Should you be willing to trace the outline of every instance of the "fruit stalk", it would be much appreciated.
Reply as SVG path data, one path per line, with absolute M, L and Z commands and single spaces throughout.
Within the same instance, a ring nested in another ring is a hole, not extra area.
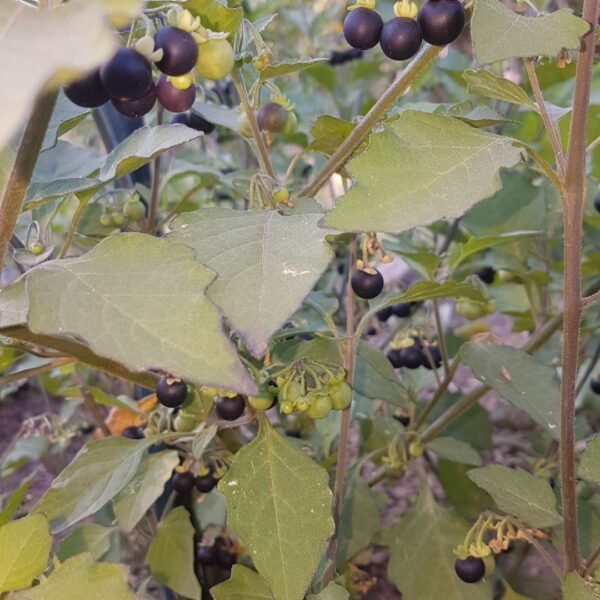
M 20 143 L 12 169 L 8 175 L 0 203 L 0 276 L 10 240 L 17 222 L 30 181 L 44 138 L 45 133 L 56 102 L 57 92 L 49 92 L 38 97 L 34 104 Z
M 581 287 L 581 259 L 582 225 L 586 186 L 586 148 L 585 144 L 595 44 L 596 28 L 600 7 L 600 0 L 584 0 L 582 17 L 590 23 L 590 30 L 582 39 L 576 70 L 572 117 L 567 148 L 565 172 L 562 189 L 564 233 L 564 276 L 563 280 L 564 312 L 562 358 L 560 462 L 561 472 L 561 493 L 563 517 L 565 571 L 569 573 L 578 569 L 580 562 L 577 525 L 575 439 L 575 395 L 578 365 L 580 327 L 583 307 Z
M 363 141 L 369 134 L 380 118 L 384 116 L 396 101 L 435 60 L 443 48 L 426 45 L 414 58 L 398 76 L 395 80 L 326 162 L 321 170 L 315 177 L 297 196 L 302 197 L 314 197 L 334 173 L 340 170 L 347 162 Z
M 157 224 L 159 198 L 160 194 L 160 173 L 161 165 L 160 154 L 152 161 L 152 172 L 150 194 L 147 221 L 145 229 L 145 233 L 151 233 L 154 231 Z M 157 125 L 162 125 L 163 110 L 159 107 L 157 115 Z

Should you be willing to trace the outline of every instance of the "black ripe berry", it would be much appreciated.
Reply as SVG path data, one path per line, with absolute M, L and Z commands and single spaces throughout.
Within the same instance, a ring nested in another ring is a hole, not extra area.
M 216 399 L 215 404 L 216 413 L 222 420 L 233 421 L 239 418 L 244 412 L 246 404 L 245 398 L 239 394 L 233 397 L 221 396 Z
M 415 344 L 411 347 L 401 349 L 399 357 L 400 359 L 401 365 L 409 369 L 416 369 L 423 365 L 425 360 L 425 356 L 422 349 L 419 345 Z
M 159 381 L 156 390 L 157 400 L 164 406 L 171 408 L 175 408 L 181 406 L 185 400 L 188 392 L 186 383 L 181 380 L 168 375 L 165 375 Z
M 600 380 L 593 378 L 590 382 L 590 387 L 592 391 L 596 394 L 600 394 Z
M 405 318 L 410 316 L 413 307 L 412 303 L 400 303 L 392 306 L 392 311 L 394 315 L 400 318 Z
M 209 566 L 214 564 L 216 560 L 216 549 L 214 544 L 210 545 L 201 544 L 196 547 L 195 558 L 196 563 L 203 566 Z
M 123 437 L 131 439 L 142 439 L 145 437 L 143 428 L 138 426 L 131 426 L 124 428 L 121 434 Z
M 350 61 L 362 58 L 363 54 L 362 50 L 356 48 L 352 48 L 348 50 L 343 52 L 333 51 L 331 55 L 329 60 L 329 64 L 333 66 L 338 66 Z
M 372 48 L 379 42 L 381 32 L 383 25 L 383 21 L 380 15 L 374 10 L 364 7 L 360 7 L 350 11 L 344 21 L 343 28 L 344 36 L 349 45 L 356 49 L 365 50 Z
M 172 123 L 177 124 L 175 123 L 183 124 L 196 130 L 208 134 L 212 133 L 216 127 L 214 124 L 208 121 L 202 116 L 192 112 L 180 114 L 174 116 Z
M 196 95 L 196 89 L 194 85 L 190 85 L 187 89 L 181 90 L 172 85 L 167 79 L 166 75 L 161 75 L 158 80 L 156 87 L 156 95 L 162 107 L 171 112 L 176 113 L 181 113 L 186 111 L 193 105 Z
M 372 299 L 379 295 L 383 289 L 384 283 L 383 277 L 379 271 L 373 268 L 373 273 L 361 270 L 357 270 L 352 274 L 351 281 L 351 285 L 352 289 L 356 295 L 364 299 Z
M 386 356 L 394 368 L 399 368 L 403 366 L 402 359 L 401 360 L 400 350 L 396 349 L 392 349 L 387 352 Z
M 237 561 L 237 554 L 235 553 L 230 545 L 224 538 L 218 537 L 215 541 L 216 562 L 218 566 L 224 569 L 230 569 Z
M 485 566 L 484 561 L 480 558 L 470 556 L 465 559 L 457 559 L 455 562 L 455 571 L 459 578 L 466 583 L 477 583 L 484 577 L 485 571 Z
M 110 61 L 100 68 L 100 78 L 111 99 L 120 99 L 133 100 L 138 99 L 146 95 L 152 87 L 152 72 L 151 65 L 145 57 L 131 48 L 120 48 Z
M 155 50 L 162 49 L 163 53 L 162 59 L 156 63 L 157 68 L 162 72 L 168 75 L 177 76 L 183 75 L 191 71 L 195 66 L 198 56 L 198 46 L 191 34 L 181 29 L 173 27 L 166 27 L 157 32 L 155 39 Z
M 257 116 L 257 121 L 261 130 L 265 130 L 274 133 L 279 133 L 284 131 L 288 122 L 288 113 L 282 105 L 271 102 L 262 106 L 259 110 Z
M 475 272 L 475 275 L 484 283 L 489 285 L 493 283 L 496 275 L 496 271 L 492 266 L 487 266 L 482 268 Z
M 594 205 L 597 212 L 600 212 L 600 193 L 598 193 L 595 198 L 594 201 Z
M 153 83 L 148 93 L 142 97 L 134 100 L 114 99 L 112 101 L 113 106 L 117 111 L 125 116 L 132 118 L 142 117 L 151 111 L 155 104 L 157 96 L 154 84 Z
M 385 23 L 381 31 L 380 40 L 380 44 L 384 54 L 390 58 L 397 61 L 406 60 L 414 56 L 418 51 L 422 43 L 423 37 L 420 25 L 414 19 L 401 17 L 396 17 Z
M 427 349 L 428 355 L 424 352 L 423 366 L 428 369 L 432 371 L 432 362 L 433 360 L 433 365 L 436 369 L 440 367 L 442 363 L 442 359 L 441 352 L 438 346 L 429 346 Z
M 172 485 L 174 490 L 180 493 L 185 493 L 189 492 L 193 489 L 195 482 L 195 478 L 193 474 L 188 471 L 183 472 L 177 472 L 173 475 L 172 480 Z
M 378 320 L 382 322 L 386 322 L 392 315 L 393 314 L 392 307 L 387 307 L 377 312 L 377 316 Z
M 422 31 L 424 40 L 430 44 L 436 46 L 444 46 L 451 43 L 456 40 L 461 33 L 464 27 L 466 18 L 464 8 L 460 0 L 427 0 L 420 8 L 417 19 Z
M 87 108 L 95 108 L 101 106 L 109 100 L 109 96 L 100 78 L 100 72 L 99 69 L 90 73 L 84 77 L 68 85 L 64 89 L 64 93 L 70 101 L 79 106 Z
M 201 493 L 205 494 L 210 492 L 216 487 L 218 480 L 214 477 L 212 468 L 207 474 L 201 475 L 196 476 L 195 483 L 197 490 Z

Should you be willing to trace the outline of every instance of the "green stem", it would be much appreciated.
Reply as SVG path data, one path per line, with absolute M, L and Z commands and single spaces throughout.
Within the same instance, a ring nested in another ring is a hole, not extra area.
M 42 374 L 57 368 L 76 362 L 75 358 L 61 358 L 36 367 L 22 370 L 8 374 L 0 378 L 0 388 L 8 385 L 14 382 L 35 377 Z
M 88 202 L 87 198 L 83 199 L 78 198 L 79 203 L 72 218 L 64 243 L 58 258 L 65 258 L 68 251 L 72 243 L 75 232 L 78 224 L 85 208 Z
M 145 232 L 151 234 L 155 229 L 157 220 L 159 199 L 160 199 L 160 180 L 161 156 L 159 155 L 152 161 L 152 174 L 148 212 Z M 157 115 L 157 124 L 161 126 L 163 114 L 163 110 L 159 107 Z

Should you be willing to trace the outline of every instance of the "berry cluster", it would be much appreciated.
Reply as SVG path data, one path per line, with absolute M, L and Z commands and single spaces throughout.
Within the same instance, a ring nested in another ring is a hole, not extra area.
M 159 30 L 153 38 L 147 35 L 143 37 L 132 47 L 120 47 L 113 57 L 98 69 L 65 87 L 64 92 L 73 103 L 86 108 L 98 108 L 110 100 L 117 111 L 128 117 L 140 117 L 146 115 L 155 105 L 157 100 L 164 109 L 174 113 L 183 113 L 191 108 L 196 98 L 196 89 L 193 71 L 208 79 L 217 79 L 227 76 L 234 66 L 234 51 L 224 34 L 216 34 L 203 28 L 198 18 L 194 18 L 189 11 L 174 8 L 166 15 L 170 25 Z M 153 65 L 160 73 L 155 82 L 153 75 Z
M 441 352 L 437 344 L 426 342 L 416 335 L 412 335 L 398 343 L 398 347 L 393 347 L 387 352 L 387 357 L 394 368 L 407 368 L 413 370 L 422 367 L 431 370 L 439 368 L 442 363 L 442 359 Z
M 237 553 L 234 544 L 227 538 L 220 536 L 213 540 L 204 540 L 196 546 L 195 559 L 195 566 L 196 572 L 201 572 L 203 567 L 208 567 L 217 566 L 223 569 L 230 569 L 237 561 Z
M 354 48 L 364 50 L 372 48 L 379 43 L 383 52 L 391 59 L 399 61 L 409 59 L 417 53 L 423 41 L 435 46 L 444 46 L 456 40 L 462 31 L 466 20 L 464 8 L 460 0 L 427 0 L 418 11 L 416 4 L 408 0 L 399 0 L 394 6 L 395 17 L 384 24 L 383 19 L 375 10 L 375 0 L 358 0 L 356 5 L 349 8 L 350 12 L 344 22 L 343 30 L 346 41 Z

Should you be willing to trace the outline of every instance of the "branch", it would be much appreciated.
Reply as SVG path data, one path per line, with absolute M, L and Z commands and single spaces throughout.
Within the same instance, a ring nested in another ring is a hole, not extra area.
M 159 153 L 152 162 L 152 171 L 150 193 L 148 212 L 145 230 L 146 233 L 153 233 L 157 224 L 158 208 L 160 197 L 160 181 L 161 157 Z M 157 126 L 162 124 L 163 111 L 160 106 L 157 113 Z
M 306 197 L 314 197 L 332 175 L 341 169 L 360 145 L 367 137 L 378 121 L 383 117 L 396 101 L 433 62 L 443 48 L 426 45 L 412 60 L 357 125 L 327 161 L 321 170 L 315 177 L 298 195 Z
M 588 296 L 583 297 L 581 301 L 583 307 L 586 307 L 599 300 L 600 300 L 600 291 L 598 291 Z

